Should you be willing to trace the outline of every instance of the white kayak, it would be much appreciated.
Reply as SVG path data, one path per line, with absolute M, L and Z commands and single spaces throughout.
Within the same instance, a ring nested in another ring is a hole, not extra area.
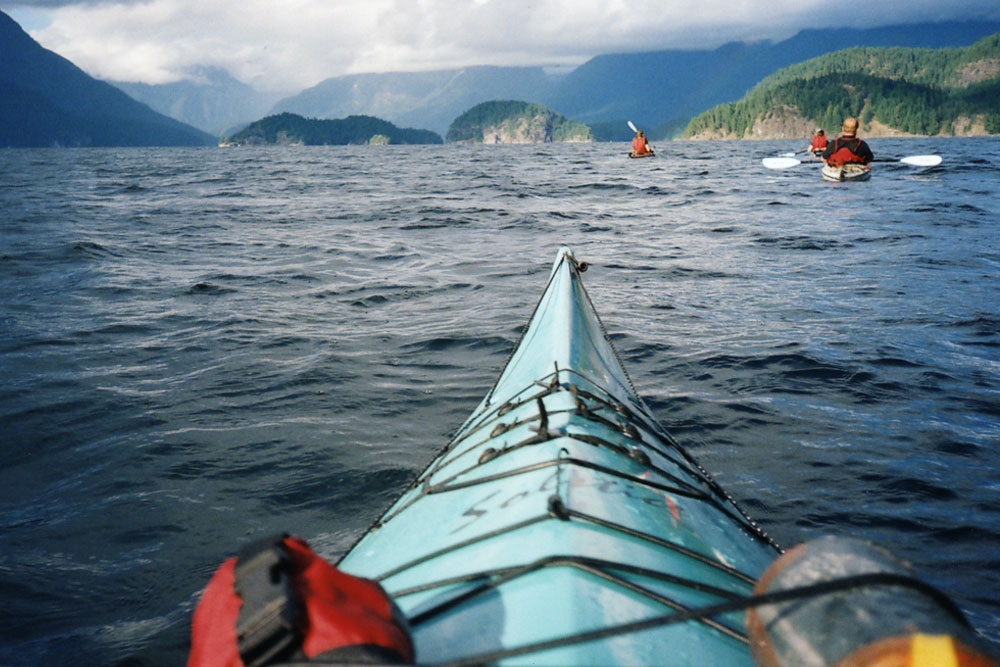
M 839 166 L 824 165 L 821 170 L 821 175 L 824 180 L 836 182 L 853 181 L 865 181 L 870 179 L 871 173 L 871 168 L 866 165 L 851 163 L 847 163 Z

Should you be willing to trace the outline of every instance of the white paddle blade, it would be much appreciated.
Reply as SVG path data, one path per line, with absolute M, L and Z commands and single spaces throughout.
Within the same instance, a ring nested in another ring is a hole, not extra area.
M 630 120 L 626 122 L 630 128 L 633 132 L 638 132 L 638 131 L 635 125 Z
M 900 162 L 913 166 L 928 167 L 938 166 L 942 161 L 942 157 L 938 155 L 917 155 L 915 156 L 909 156 L 901 158 Z
M 772 157 L 762 159 L 762 165 L 769 169 L 787 169 L 801 164 L 801 161 L 797 159 L 789 157 Z

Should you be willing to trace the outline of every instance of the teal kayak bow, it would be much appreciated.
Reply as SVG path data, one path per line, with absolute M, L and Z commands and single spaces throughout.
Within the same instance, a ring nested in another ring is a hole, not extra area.
M 580 279 L 586 267 L 566 247 L 559 251 L 544 292 L 521 339 L 497 381 L 454 438 L 338 564 L 345 572 L 378 580 L 404 611 L 412 630 L 418 663 L 583 665 L 598 664 L 752 665 L 742 611 L 701 618 L 689 611 L 743 598 L 751 594 L 755 580 L 778 554 L 778 549 L 708 474 L 655 420 L 635 391 Z M 686 613 L 688 621 L 663 622 Z

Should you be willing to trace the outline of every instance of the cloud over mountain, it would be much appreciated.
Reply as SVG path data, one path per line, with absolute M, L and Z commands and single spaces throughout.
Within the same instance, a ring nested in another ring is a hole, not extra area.
M 218 0 L 208 3 L 197 0 L 19 0 L 8 4 L 12 13 L 45 47 L 57 51 L 99 78 L 160 84 L 178 79 L 193 65 L 219 66 L 261 89 L 291 91 L 310 86 L 331 76 L 368 72 L 421 71 L 479 65 L 578 65 L 596 54 L 684 48 L 714 48 L 729 40 L 782 39 L 803 28 L 856 27 L 948 20 L 1000 20 L 1000 5 L 994 0 L 966 0 L 960 3 L 942 3 L 937 0 L 874 0 L 864 4 L 832 5 L 824 0 L 730 0 L 696 4 L 679 0 L 438 0 L 417 3 L 410 0 L 368 0 L 364 3 L 320 0 L 278 3 L 261 0 Z

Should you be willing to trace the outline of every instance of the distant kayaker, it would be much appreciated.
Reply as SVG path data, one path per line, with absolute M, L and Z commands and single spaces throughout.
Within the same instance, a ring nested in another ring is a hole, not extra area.
M 822 154 L 822 158 L 827 164 L 835 166 L 851 163 L 866 165 L 873 159 L 873 155 L 867 143 L 856 136 L 859 124 L 857 118 L 849 117 L 843 123 L 840 136 L 828 144 Z
M 826 149 L 828 142 L 825 132 L 822 128 L 817 128 L 811 140 L 809 151 L 815 155 L 819 155 Z
M 647 140 L 642 129 L 636 131 L 636 136 L 632 141 L 632 156 L 639 156 L 653 153 L 652 146 L 648 144 Z

